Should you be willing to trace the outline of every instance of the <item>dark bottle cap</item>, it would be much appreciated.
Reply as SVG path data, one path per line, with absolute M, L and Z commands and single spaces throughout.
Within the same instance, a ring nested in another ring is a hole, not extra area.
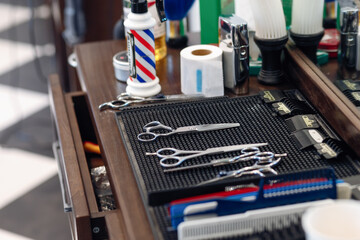
M 145 0 L 131 0 L 131 12 L 134 13 L 144 13 L 148 12 L 148 10 L 147 1 Z

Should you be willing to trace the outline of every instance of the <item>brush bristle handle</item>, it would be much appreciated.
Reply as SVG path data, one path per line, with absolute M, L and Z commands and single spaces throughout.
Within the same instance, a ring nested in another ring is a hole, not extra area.
M 255 35 L 259 38 L 264 39 L 279 39 L 287 35 L 285 19 L 281 0 L 249 0 L 254 17 L 256 31 Z
M 315 64 L 317 64 L 317 54 L 316 56 L 318 46 L 324 34 L 324 31 L 321 31 L 320 33 L 308 35 L 298 34 L 295 33 L 290 30 L 290 35 L 291 39 L 295 42 L 297 47 Z
M 293 0 L 292 5 L 292 17 L 291 28 L 294 33 L 308 35 L 317 34 L 323 31 L 323 18 L 324 0 Z
M 287 42 L 288 38 L 287 36 L 277 39 L 262 39 L 255 36 L 254 41 L 258 46 L 261 52 L 262 58 L 262 67 L 259 74 L 257 79 L 261 84 L 270 85 L 275 85 L 281 83 L 284 79 L 284 74 L 282 70 L 281 55 L 282 51 L 284 47 Z

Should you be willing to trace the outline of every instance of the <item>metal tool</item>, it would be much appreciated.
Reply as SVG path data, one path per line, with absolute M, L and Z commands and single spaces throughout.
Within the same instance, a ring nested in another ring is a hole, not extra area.
M 138 136 L 138 140 L 140 141 L 147 142 L 155 140 L 157 137 L 164 136 L 168 136 L 174 134 L 178 134 L 196 132 L 210 131 L 214 130 L 218 130 L 236 127 L 238 127 L 241 125 L 238 123 L 228 123 L 212 124 L 208 124 L 188 126 L 180 127 L 176 129 L 174 129 L 171 127 L 164 125 L 158 121 L 154 121 L 147 124 L 143 127 L 144 132 L 139 134 Z
M 357 49 L 356 43 L 357 44 L 358 22 L 359 18 L 358 14 L 359 10 L 354 3 L 350 4 L 344 4 L 344 7 L 341 7 L 340 12 L 340 22 L 341 44 L 341 56 L 342 64 L 349 68 L 355 68 L 356 64 L 357 54 L 356 48 Z
M 275 154 L 272 152 L 261 152 L 259 148 L 257 147 L 250 147 L 241 150 L 242 154 L 235 157 L 229 158 L 216 159 L 209 162 L 210 163 L 205 163 L 201 164 L 188 166 L 169 169 L 165 169 L 164 172 L 171 172 L 180 171 L 198 168 L 209 167 L 213 167 L 236 163 L 245 161 L 254 160 L 259 160 L 264 163 L 268 161 L 268 162 L 272 162 L 274 158 L 287 156 L 287 153 L 279 154 Z
M 229 54 L 231 54 L 230 58 L 224 57 L 224 71 L 225 87 L 237 94 L 244 94 L 248 93 L 249 85 L 249 39 L 248 35 L 247 22 L 241 18 L 235 15 L 228 17 L 219 17 L 219 21 L 220 43 L 219 47 L 223 49 L 225 55 L 230 50 Z
M 227 146 L 211 148 L 204 150 L 180 150 L 173 148 L 162 148 L 154 153 L 146 153 L 146 155 L 155 155 L 161 158 L 160 161 L 160 165 L 163 167 L 175 167 L 179 165 L 185 161 L 190 159 L 206 155 L 217 154 L 229 152 L 236 151 L 251 147 L 258 147 L 267 145 L 269 143 L 256 143 L 252 144 L 247 144 Z
M 276 175 L 277 175 L 277 173 L 272 167 L 276 165 L 280 162 L 281 158 L 282 157 L 276 158 L 278 159 L 272 158 L 271 159 L 267 157 L 266 160 L 262 159 L 262 156 L 253 158 L 257 160 L 253 165 L 248 167 L 244 167 L 240 169 L 226 172 L 227 171 L 221 171 L 217 177 L 200 183 L 200 184 L 197 185 L 203 185 L 220 181 L 231 178 L 240 177 L 244 175 L 258 175 L 262 177 L 266 176 L 262 173 L 265 172 L 270 172 Z
M 132 96 L 127 93 L 123 93 L 118 96 L 116 100 L 111 101 L 103 103 L 104 104 L 99 105 L 99 110 L 101 111 L 106 109 L 119 110 L 130 105 L 138 103 L 144 103 L 162 101 L 173 101 L 184 100 L 194 98 L 203 98 L 204 96 L 200 94 L 190 95 L 185 95 L 181 94 L 177 95 L 167 95 L 159 94 L 155 96 L 151 97 L 144 97 Z

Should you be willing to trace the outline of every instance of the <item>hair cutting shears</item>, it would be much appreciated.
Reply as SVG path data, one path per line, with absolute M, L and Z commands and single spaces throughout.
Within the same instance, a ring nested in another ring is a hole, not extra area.
M 203 95 L 198 94 L 192 95 L 185 95 L 181 94 L 177 95 L 166 95 L 160 94 L 150 97 L 144 97 L 132 96 L 127 93 L 123 93 L 119 95 L 118 95 L 116 100 L 111 101 L 103 103 L 104 104 L 99 105 L 99 110 L 111 109 L 114 110 L 119 110 L 130 105 L 138 103 L 143 103 L 161 101 L 173 101 L 189 99 L 194 98 L 202 98 L 205 96 Z
M 235 151 L 239 151 L 246 148 L 253 147 L 258 147 L 267 145 L 269 143 L 252 143 L 254 144 L 249 144 L 235 145 L 219 147 L 211 148 L 204 150 L 180 150 L 173 148 L 162 148 L 157 151 L 153 153 L 146 153 L 146 155 L 155 155 L 161 158 L 160 161 L 160 165 L 163 167 L 174 167 L 178 166 L 187 160 L 206 155 L 218 154 L 223 153 Z
M 261 152 L 259 148 L 257 147 L 248 147 L 250 148 L 245 148 L 241 150 L 241 155 L 236 156 L 231 158 L 226 158 L 211 160 L 210 162 L 182 167 L 173 168 L 169 169 L 165 169 L 164 172 L 171 172 L 180 171 L 198 168 L 209 167 L 224 166 L 222 165 L 232 164 L 240 162 L 252 160 L 261 161 L 262 163 L 271 162 L 272 162 L 274 158 L 287 156 L 287 154 L 285 153 L 279 154 L 275 154 L 272 152 Z
M 281 157 L 280 157 L 276 159 L 275 158 L 264 160 L 260 158 L 256 159 L 256 162 L 251 166 L 241 168 L 237 170 L 229 171 L 221 171 L 217 177 L 200 183 L 200 184 L 197 185 L 203 185 L 220 181 L 231 178 L 235 178 L 240 177 L 246 175 L 258 175 L 262 177 L 266 176 L 262 173 L 265 172 L 269 172 L 273 174 L 277 175 L 277 173 L 272 167 L 276 165 L 281 161 Z
M 174 129 L 171 127 L 164 125 L 158 121 L 154 121 L 147 124 L 142 128 L 145 132 L 138 134 L 138 140 L 145 142 L 153 141 L 154 140 L 158 137 L 163 136 L 168 136 L 174 134 L 178 134 L 196 132 L 210 131 L 214 130 L 218 130 L 236 127 L 238 127 L 241 125 L 238 123 L 229 123 L 209 124 L 197 125 L 180 127 L 176 129 Z

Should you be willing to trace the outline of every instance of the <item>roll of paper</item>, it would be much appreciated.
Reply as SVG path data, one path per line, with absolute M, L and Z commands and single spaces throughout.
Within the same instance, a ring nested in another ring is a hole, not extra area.
M 181 89 L 182 93 L 187 94 L 202 94 L 207 97 L 221 96 L 225 95 L 224 94 L 223 71 L 222 66 L 222 57 L 223 51 L 218 47 L 211 45 L 193 45 L 195 46 L 190 46 L 184 49 L 180 52 L 181 58 Z

